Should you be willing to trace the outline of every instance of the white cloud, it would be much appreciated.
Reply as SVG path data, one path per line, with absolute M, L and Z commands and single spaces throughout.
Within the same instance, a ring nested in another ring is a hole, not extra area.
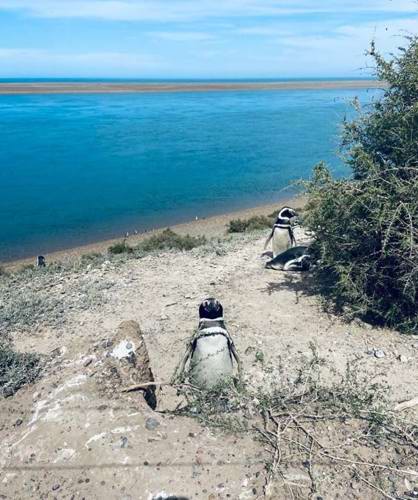
M 23 75 L 42 76 L 46 75 L 59 77 L 71 74 L 83 77 L 112 75 L 116 73 L 123 77 L 139 77 L 143 74 L 158 70 L 163 66 L 162 61 L 153 56 L 122 52 L 90 52 L 82 53 L 62 52 L 24 48 L 12 49 L 0 48 L 0 59 L 1 73 L 2 77 Z
M 120 38 L 112 38 L 110 29 L 106 47 L 118 47 L 114 50 L 103 51 L 100 38 L 85 41 L 89 51 L 67 48 L 67 42 L 61 42 L 57 37 L 55 46 L 46 45 L 42 37 L 32 47 L 45 47 L 49 50 L 21 49 L 0 49 L 0 71 L 2 76 L 89 76 L 152 77 L 157 75 L 170 76 L 232 76 L 289 76 L 326 75 L 333 76 L 360 75 L 367 62 L 364 52 L 373 38 L 377 46 L 385 54 L 395 50 L 402 42 L 399 36 L 405 31 L 418 33 L 418 3 L 414 0 L 344 0 L 314 0 L 297 0 L 160 0 L 0 0 L 0 9 L 21 9 L 26 14 L 51 17 L 73 17 L 153 21 L 153 26 L 135 31 L 135 38 L 128 43 Z M 304 13 L 314 11 L 339 13 L 333 16 L 278 18 L 282 14 L 292 12 Z M 344 12 L 357 12 L 363 10 L 386 12 L 385 16 L 345 16 Z M 362 19 L 393 17 L 385 22 L 365 23 Z M 199 18 L 205 21 L 190 25 L 185 22 Z M 22 35 L 29 47 L 32 40 Z M 136 54 L 133 46 L 141 47 Z M 157 23 L 167 21 L 164 27 Z M 415 13 L 407 18 L 406 12 Z
M 270 37 L 285 36 L 291 36 L 292 32 L 289 30 L 284 30 L 282 26 L 260 25 L 253 25 L 255 26 L 250 26 L 242 28 L 238 28 L 233 30 L 233 34 L 254 36 L 259 37 L 267 37 L 272 38 Z
M 149 32 L 148 35 L 154 37 L 164 40 L 178 42 L 209 41 L 217 39 L 215 36 L 209 33 L 201 32 L 174 31 L 173 32 L 165 31 L 157 31 L 155 32 Z
M 418 32 L 418 19 L 395 19 L 384 22 L 340 26 L 328 34 L 315 36 L 310 35 L 304 36 L 295 36 L 279 38 L 276 41 L 278 49 L 278 60 L 283 61 L 297 60 L 300 67 L 305 69 L 306 73 L 329 74 L 330 66 L 336 74 L 356 74 L 360 76 L 367 73 L 372 62 L 365 54 L 366 50 L 370 47 L 370 41 L 375 40 L 377 50 L 386 56 L 390 53 L 396 52 L 399 46 L 405 45 L 402 35 L 407 33 Z
M 373 12 L 417 13 L 418 7 L 415 0 L 319 0 L 315 2 L 311 0 L 221 0 L 155 0 L 0 0 L 0 9 L 17 10 L 22 10 L 32 15 L 43 17 L 52 17 L 97 18 L 107 20 L 146 21 L 162 22 L 173 21 L 184 21 L 208 18 L 232 17 L 277 16 L 316 13 L 336 13 L 368 11 Z

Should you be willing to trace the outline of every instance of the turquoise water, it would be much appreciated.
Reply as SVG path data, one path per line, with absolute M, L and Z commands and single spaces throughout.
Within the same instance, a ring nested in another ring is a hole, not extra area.
M 294 90 L 290 91 L 247 91 L 80 95 L 0 95 L 0 260 L 13 259 L 122 235 L 126 232 L 171 225 L 177 222 L 278 200 L 287 194 L 283 189 L 296 179 L 308 177 L 314 164 L 323 159 L 329 162 L 338 175 L 348 174 L 337 155 L 341 120 L 350 109 L 349 102 L 357 95 L 363 103 L 370 101 L 379 91 Z

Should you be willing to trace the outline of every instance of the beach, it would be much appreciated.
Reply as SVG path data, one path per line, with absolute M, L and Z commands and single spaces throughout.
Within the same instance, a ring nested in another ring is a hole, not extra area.
M 33 94 L 84 94 L 139 93 L 180 92 L 239 91 L 261 91 L 300 90 L 377 89 L 386 87 L 384 83 L 371 79 L 369 80 L 334 80 L 324 81 L 309 80 L 303 81 L 257 82 L 205 83 L 151 83 L 147 84 L 141 83 L 58 83 L 54 82 L 30 83 L 0 83 L 0 95 Z
M 231 220 L 240 218 L 243 219 L 249 218 L 254 216 L 267 215 L 285 205 L 288 205 L 297 208 L 303 206 L 305 199 L 301 196 L 282 198 L 274 203 L 253 207 L 218 215 L 188 221 L 183 223 L 170 226 L 164 226 L 148 231 L 137 234 L 131 234 L 125 239 L 129 245 L 133 246 L 166 228 L 169 227 L 178 234 L 196 236 L 205 235 L 208 239 L 224 237 L 226 233 L 228 224 Z M 47 262 L 55 262 L 78 258 L 86 254 L 103 253 L 107 252 L 108 248 L 118 242 L 123 241 L 124 235 L 120 237 L 65 249 L 45 254 Z M 2 263 L 3 267 L 8 270 L 15 270 L 23 266 L 35 263 L 36 255 L 30 257 Z

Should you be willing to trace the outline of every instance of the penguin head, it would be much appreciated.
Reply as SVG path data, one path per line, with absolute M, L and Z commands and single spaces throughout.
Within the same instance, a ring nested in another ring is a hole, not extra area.
M 284 206 L 279 212 L 276 223 L 290 223 L 292 219 L 298 216 L 297 212 L 292 208 L 287 206 Z
M 199 308 L 199 319 L 217 319 L 223 317 L 223 307 L 219 301 L 213 298 L 208 298 L 202 302 Z

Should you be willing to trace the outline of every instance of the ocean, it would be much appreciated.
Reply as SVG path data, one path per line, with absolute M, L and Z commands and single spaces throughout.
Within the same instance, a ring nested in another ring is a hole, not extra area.
M 2 95 L 0 101 L 0 261 L 11 260 L 124 235 L 129 232 L 169 226 L 179 222 L 280 200 L 294 192 L 288 186 L 299 179 L 309 177 L 313 166 L 322 159 L 328 162 L 337 176 L 350 174 L 339 158 L 338 150 L 342 119 L 354 114 L 350 102 L 357 96 L 364 105 L 381 94 L 379 90 L 340 90 L 231 91 L 127 94 Z

